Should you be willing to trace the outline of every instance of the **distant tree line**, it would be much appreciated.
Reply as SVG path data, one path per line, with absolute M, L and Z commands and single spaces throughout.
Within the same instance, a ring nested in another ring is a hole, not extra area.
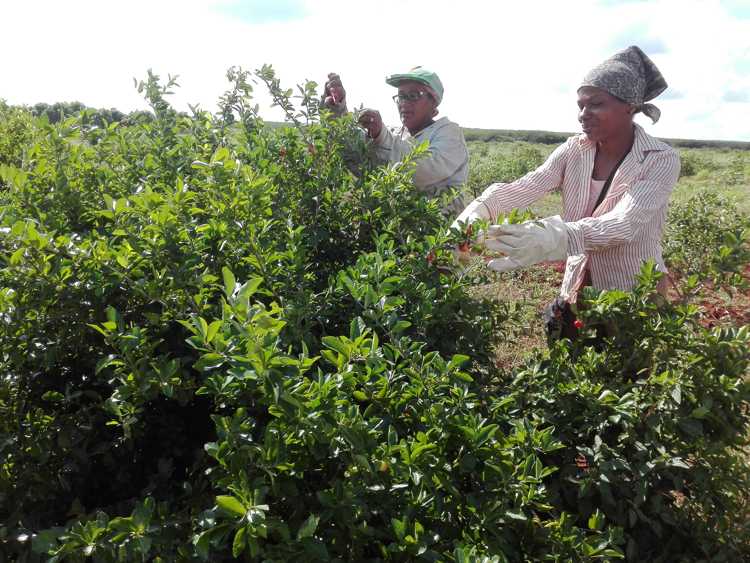
M 71 102 L 57 102 L 52 104 L 42 103 L 37 103 L 29 108 L 32 114 L 36 117 L 46 116 L 51 123 L 57 123 L 68 117 L 79 114 L 84 111 L 89 112 L 92 120 L 99 126 L 105 123 L 121 122 L 126 116 L 126 114 L 114 108 L 106 109 L 91 109 L 82 103 L 77 101 Z
M 151 112 L 143 110 L 125 113 L 115 108 L 91 108 L 80 102 L 74 102 L 38 103 L 24 108 L 36 117 L 46 116 L 51 123 L 57 123 L 62 120 L 85 111 L 91 124 L 100 127 L 113 123 L 122 123 L 127 124 L 152 120 L 154 116 Z M 464 134 L 467 141 L 492 142 L 522 142 L 558 145 L 563 142 L 574 133 L 537 130 L 519 130 L 464 128 Z M 688 148 L 705 148 L 750 150 L 750 142 L 736 141 L 701 140 L 661 138 L 662 140 L 675 147 Z M 272 127 L 284 126 L 286 124 L 266 121 L 266 125 Z
M 513 142 L 522 141 L 531 143 L 552 144 L 560 144 L 574 133 L 555 132 L 536 130 L 514 130 L 492 129 L 463 128 L 466 141 L 493 142 Z M 702 148 L 750 150 L 750 142 L 735 141 L 678 139 L 662 138 L 663 141 L 675 147 L 688 148 Z
M 501 142 L 513 142 L 522 141 L 531 143 L 554 144 L 560 144 L 573 134 L 571 133 L 566 133 L 543 131 L 523 130 L 486 129 L 468 128 L 463 128 L 466 141 Z
M 38 103 L 26 108 L 36 117 L 46 116 L 50 123 L 57 123 L 69 117 L 85 112 L 87 118 L 91 124 L 101 127 L 107 124 L 124 122 L 126 123 L 153 119 L 153 115 L 149 111 L 139 110 L 129 113 L 125 113 L 115 108 L 91 108 L 82 103 L 77 101 L 71 102 L 57 102 L 52 104 L 42 103 Z

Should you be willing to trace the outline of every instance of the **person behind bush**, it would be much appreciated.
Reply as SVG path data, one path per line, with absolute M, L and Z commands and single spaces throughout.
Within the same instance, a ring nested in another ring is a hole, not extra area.
M 559 297 L 544 311 L 549 332 L 558 330 L 558 336 L 574 338 L 577 334 L 574 305 L 581 286 L 590 285 L 597 289 L 631 289 L 642 266 L 646 260 L 654 260 L 659 271 L 666 272 L 661 241 L 666 219 L 668 200 L 679 176 L 680 162 L 676 151 L 648 134 L 632 119 L 641 111 L 657 123 L 661 111 L 649 102 L 667 88 L 666 82 L 655 65 L 639 47 L 630 46 L 597 66 L 586 75 L 577 92 L 582 134 L 571 137 L 553 152 L 542 166 L 514 182 L 493 184 L 464 209 L 453 226 L 459 227 L 479 219 L 494 221 L 500 213 L 528 206 L 549 192 L 561 190 L 563 206 L 562 215 L 516 224 L 491 225 L 485 234 L 487 248 L 504 255 L 488 262 L 490 269 L 503 272 L 545 261 L 567 260 Z M 457 249 L 459 260 L 467 257 Z
M 393 98 L 397 105 L 402 123 L 400 128 L 390 129 L 384 126 L 380 113 L 373 109 L 366 109 L 361 112 L 358 119 L 372 143 L 372 147 L 377 160 L 382 163 L 399 162 L 418 145 L 425 141 L 429 143 L 427 154 L 417 161 L 413 180 L 417 189 L 429 197 L 437 197 L 449 188 L 461 186 L 467 181 L 469 156 L 461 127 L 444 117 L 435 120 L 444 92 L 443 85 L 437 74 L 427 69 L 418 66 L 404 73 L 390 75 L 386 79 L 386 83 L 397 88 L 398 92 Z M 322 105 L 339 117 L 347 112 L 346 93 L 339 75 L 331 72 L 325 85 Z M 458 198 L 447 207 L 455 214 L 463 208 L 462 199 Z

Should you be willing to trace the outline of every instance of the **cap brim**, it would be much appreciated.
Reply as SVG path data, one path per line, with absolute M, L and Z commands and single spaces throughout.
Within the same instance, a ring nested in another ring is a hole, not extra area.
M 396 87 L 402 82 L 407 80 L 414 81 L 430 86 L 428 82 L 424 79 L 418 76 L 406 73 L 398 74 L 391 75 L 386 78 L 386 83 L 392 86 Z
M 417 82 L 425 86 L 438 105 L 442 102 L 442 96 L 438 94 L 427 80 L 421 77 L 406 73 L 401 74 L 396 74 L 386 77 L 386 83 L 397 88 L 401 82 L 408 81 L 412 81 Z

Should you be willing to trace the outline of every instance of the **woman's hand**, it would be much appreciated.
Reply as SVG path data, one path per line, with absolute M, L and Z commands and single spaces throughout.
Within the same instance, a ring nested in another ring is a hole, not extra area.
M 367 131 L 369 138 L 377 138 L 381 132 L 383 127 L 383 121 L 378 111 L 373 109 L 364 109 L 359 116 L 359 124 Z

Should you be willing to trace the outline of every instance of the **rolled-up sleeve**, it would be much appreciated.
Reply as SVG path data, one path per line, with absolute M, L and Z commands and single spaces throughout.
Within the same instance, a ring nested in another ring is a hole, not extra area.
M 573 255 L 595 251 L 605 248 L 631 243 L 640 235 L 646 225 L 653 221 L 657 213 L 665 210 L 672 190 L 678 179 L 680 166 L 679 157 L 675 151 L 665 151 L 653 155 L 653 161 L 644 173 L 641 179 L 634 183 L 623 195 L 612 210 L 597 217 L 589 217 L 573 222 L 566 223 L 569 233 L 568 254 Z

